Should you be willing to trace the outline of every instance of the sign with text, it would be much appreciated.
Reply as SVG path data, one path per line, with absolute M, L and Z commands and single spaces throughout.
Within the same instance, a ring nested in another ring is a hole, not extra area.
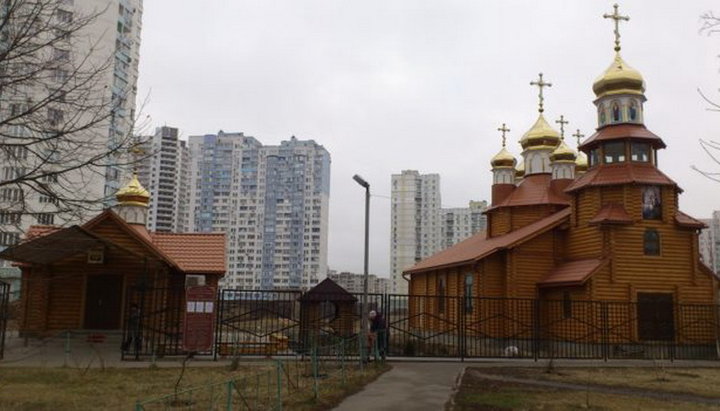
M 203 352 L 208 351 L 212 348 L 215 317 L 215 288 L 208 286 L 193 286 L 186 288 L 186 303 L 183 340 L 183 350 L 190 352 Z

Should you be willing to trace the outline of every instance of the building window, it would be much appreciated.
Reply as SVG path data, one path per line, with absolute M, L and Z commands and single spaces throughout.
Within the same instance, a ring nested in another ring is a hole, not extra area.
M 659 234 L 657 230 L 651 229 L 647 229 L 644 234 L 644 254 L 647 255 L 657 256 L 660 255 L 660 238 Z
M 54 223 L 54 215 L 49 213 L 42 213 L 36 215 L 36 219 L 38 223 L 38 224 L 45 225 L 53 225 Z
M 662 204 L 660 187 L 656 186 L 645 186 L 642 190 L 642 215 L 643 219 L 656 220 L 662 218 Z
M 20 224 L 21 220 L 21 215 L 20 213 L 8 212 L 4 212 L 0 213 L 0 224 Z
M 466 313 L 472 313 L 473 309 L 473 273 L 468 273 L 465 277 L 465 303 L 464 305 Z
M 588 161 L 589 159 L 589 167 L 596 166 L 599 162 L 599 148 L 595 148 L 591 150 L 590 149 Z
M 615 122 L 619 122 L 621 118 L 619 105 L 617 104 L 619 103 L 615 102 L 612 105 L 612 121 Z
M 625 150 L 625 146 L 624 142 L 611 142 L 604 145 L 603 151 L 604 163 L 609 164 L 623 162 L 626 160 Z
M 634 162 L 650 162 L 650 148 L 649 144 L 645 143 L 631 143 L 631 160 Z
M 572 317 L 572 305 L 571 294 L 569 291 L 565 291 L 564 293 L 563 291 L 563 318 L 567 319 Z
M 14 245 L 18 243 L 20 238 L 20 234 L 19 233 L 11 232 L 0 232 L 0 245 L 7 246 L 9 246 Z
M 437 288 L 438 314 L 442 314 L 445 313 L 446 297 L 446 279 L 443 275 L 438 277 Z
M 629 118 L 631 121 L 635 121 L 637 119 L 637 115 L 638 111 L 637 108 L 637 104 L 635 100 L 632 100 L 629 107 Z

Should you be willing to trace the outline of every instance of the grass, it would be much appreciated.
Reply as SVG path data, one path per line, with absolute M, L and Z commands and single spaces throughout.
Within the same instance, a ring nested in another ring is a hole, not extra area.
M 538 380 L 538 379 L 579 384 L 592 384 L 621 387 L 634 387 L 666 392 L 678 392 L 717 397 L 717 390 L 710 391 L 712 385 L 716 386 L 720 381 L 720 369 L 668 369 L 665 374 L 660 374 L 653 368 L 564 368 L 555 373 L 546 373 L 544 368 L 469 368 L 464 376 L 454 400 L 454 406 L 448 407 L 458 411 L 471 410 L 512 410 L 516 409 L 531 410 L 612 410 L 643 409 L 662 410 L 695 409 L 702 410 L 718 409 L 718 406 L 692 402 L 673 401 L 619 394 L 594 392 L 591 388 L 586 390 L 575 390 L 527 385 L 521 383 L 490 380 L 483 378 L 481 374 L 491 374 Z

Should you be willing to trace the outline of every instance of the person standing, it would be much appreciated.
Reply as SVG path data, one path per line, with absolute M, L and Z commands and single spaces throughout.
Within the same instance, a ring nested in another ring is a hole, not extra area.
M 387 337 L 387 324 L 382 314 L 382 313 L 373 310 L 369 312 L 368 316 L 370 323 L 369 344 L 368 344 L 375 356 L 376 360 L 378 356 L 384 361 L 386 357 Z

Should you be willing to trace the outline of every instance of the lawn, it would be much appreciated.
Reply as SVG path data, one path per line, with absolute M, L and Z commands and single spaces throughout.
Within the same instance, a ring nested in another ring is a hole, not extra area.
M 0 410 L 82 410 L 111 409 L 124 410 L 133 409 L 137 400 L 157 399 L 174 392 L 175 385 L 181 372 L 180 368 L 108 368 L 104 369 L 50 368 L 11 368 L 1 367 L 0 372 Z M 236 379 L 233 402 L 239 405 L 242 401 L 275 401 L 277 368 L 274 363 L 252 363 L 242 363 L 232 372 L 228 366 L 190 366 L 186 369 L 178 390 L 181 394 L 177 397 L 176 405 L 188 405 L 198 409 L 208 409 L 207 398 L 213 398 L 218 404 L 227 397 L 227 380 Z M 311 410 L 328 409 L 347 395 L 360 389 L 385 371 L 388 367 L 369 367 L 363 373 L 348 369 L 343 380 L 339 373 L 320 373 L 318 380 L 318 399 L 313 401 L 314 385 L 305 380 L 314 381 L 304 372 L 307 367 L 285 367 L 289 371 L 281 373 L 283 384 L 283 402 L 294 405 L 292 409 L 304 409 Z M 165 409 L 173 397 L 148 404 L 145 409 Z M 266 393 L 268 398 L 252 398 L 254 392 Z M 256 390 L 256 382 L 260 383 L 261 388 Z
M 683 369 L 679 368 L 565 368 L 551 372 L 542 368 L 478 368 L 469 368 L 463 377 L 458 391 L 454 398 L 453 410 L 503 410 L 507 409 L 544 410 L 568 410 L 585 409 L 608 410 L 644 409 L 663 410 L 694 409 L 718 409 L 720 405 L 703 403 L 705 397 L 719 398 L 719 392 L 716 387 L 720 384 L 720 369 L 702 368 Z M 541 386 L 512 381 L 499 381 L 487 377 L 522 378 L 529 381 L 571 383 L 575 388 Z M 639 392 L 629 392 L 634 388 L 651 390 L 654 395 L 662 395 L 668 398 L 654 398 Z M 683 394 L 697 395 L 695 400 L 680 396 Z M 617 392 L 602 392 L 608 390 Z

